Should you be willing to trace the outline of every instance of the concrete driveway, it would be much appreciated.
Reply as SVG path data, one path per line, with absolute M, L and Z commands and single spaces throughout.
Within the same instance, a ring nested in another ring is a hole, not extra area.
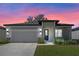
M 0 56 L 33 56 L 37 45 L 37 43 L 10 43 L 8 44 L 7 44 L 0 46 Z

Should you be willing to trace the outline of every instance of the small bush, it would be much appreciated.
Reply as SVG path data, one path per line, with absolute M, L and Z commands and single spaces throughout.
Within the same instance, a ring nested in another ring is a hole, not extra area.
M 71 39 L 70 44 L 78 44 L 76 40 L 72 40 Z
M 5 39 L 0 39 L 0 44 L 4 44 L 9 43 L 9 40 Z
M 64 42 L 59 41 L 61 42 L 58 42 L 58 44 L 62 44 Z
M 69 40 L 65 40 L 64 44 L 67 45 L 73 45 L 77 44 L 77 41 Z
M 59 37 L 58 36 L 55 40 L 55 43 L 58 44 L 63 44 L 64 40 L 63 38 Z
M 73 39 L 71 40 L 77 44 L 79 44 L 79 39 Z
M 38 43 L 40 44 L 44 44 L 44 39 L 42 38 L 38 38 Z
M 58 36 L 55 40 L 55 43 L 58 44 L 70 45 L 74 45 L 79 44 L 79 40 L 73 39 L 75 40 L 64 40 L 63 38 L 59 37 Z

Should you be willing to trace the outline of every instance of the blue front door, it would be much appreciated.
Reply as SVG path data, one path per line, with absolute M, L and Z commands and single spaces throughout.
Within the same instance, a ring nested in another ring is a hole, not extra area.
M 44 29 L 44 38 L 47 42 L 49 39 L 49 30 L 48 29 Z

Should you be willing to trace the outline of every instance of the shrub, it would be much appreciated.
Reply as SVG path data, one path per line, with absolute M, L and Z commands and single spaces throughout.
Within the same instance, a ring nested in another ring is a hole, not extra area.
M 71 40 L 70 43 L 71 44 L 77 44 L 79 43 L 75 40 Z
M 59 37 L 57 37 L 55 41 L 56 44 L 61 44 L 68 45 L 73 44 L 71 45 L 79 44 L 79 40 L 73 39 L 75 40 L 64 40 L 63 38 Z
M 55 39 L 55 43 L 58 44 L 63 44 L 64 40 L 62 37 L 58 37 L 56 38 Z
M 4 44 L 9 43 L 9 40 L 5 39 L 0 39 L 0 44 Z
M 79 44 L 79 39 L 73 39 L 71 40 L 76 42 L 76 44 Z
M 72 45 L 78 44 L 77 43 L 77 41 L 69 40 L 65 40 L 64 44 L 69 45 L 73 44 Z
M 44 39 L 42 38 L 38 38 L 38 42 L 39 44 L 43 44 L 44 43 Z

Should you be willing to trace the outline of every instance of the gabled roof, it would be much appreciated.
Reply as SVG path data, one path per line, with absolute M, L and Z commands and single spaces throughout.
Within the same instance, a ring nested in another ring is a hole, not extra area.
M 73 28 L 72 31 L 76 31 L 79 30 L 79 27 L 75 27 L 77 28 Z

